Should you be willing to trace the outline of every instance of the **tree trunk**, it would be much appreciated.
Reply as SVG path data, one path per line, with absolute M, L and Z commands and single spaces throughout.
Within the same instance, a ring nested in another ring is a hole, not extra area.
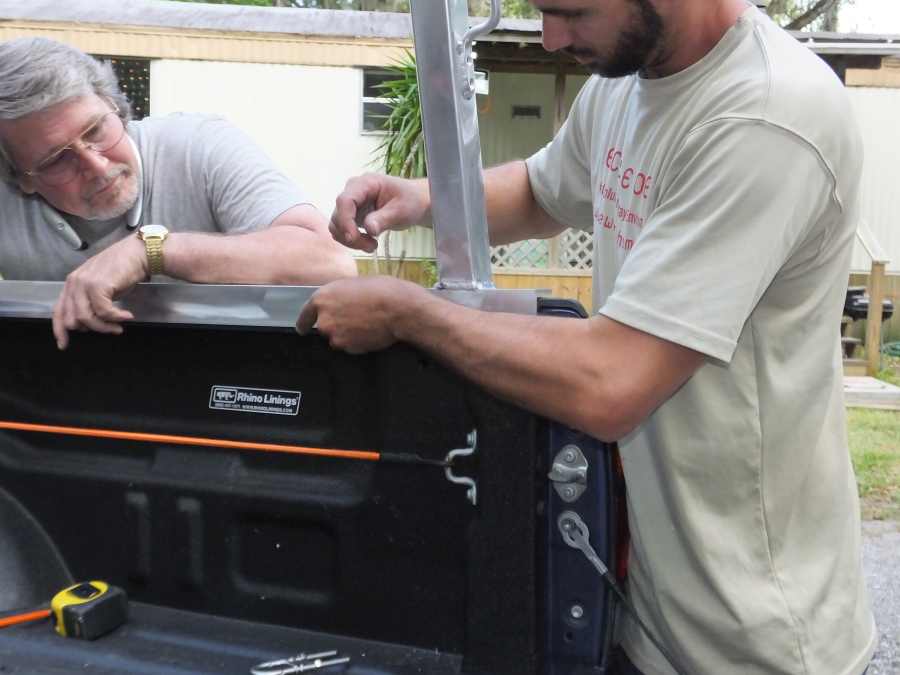
M 822 31 L 837 32 L 838 28 L 838 20 L 840 7 L 840 3 L 838 1 L 825 15 L 823 18 L 823 22 Z
M 785 28 L 788 30 L 801 30 L 806 27 L 818 18 L 824 14 L 834 12 L 836 21 L 836 11 L 840 0 L 818 0 L 811 8 L 789 23 Z

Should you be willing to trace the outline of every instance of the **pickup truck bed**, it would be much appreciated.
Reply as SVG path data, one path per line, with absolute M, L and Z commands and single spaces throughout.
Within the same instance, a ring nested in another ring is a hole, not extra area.
M 0 611 L 37 605 L 73 581 L 100 579 L 124 588 L 132 601 L 132 620 L 115 632 L 92 643 L 60 638 L 45 623 L 0 630 L 0 673 L 247 673 L 254 663 L 331 648 L 353 658 L 349 667 L 328 672 L 404 675 L 408 673 L 514 675 L 595 672 L 607 652 L 612 616 L 612 599 L 583 555 L 562 543 L 555 522 L 562 510 L 575 510 L 592 527 L 592 543 L 612 567 L 616 526 L 610 454 L 604 445 L 492 397 L 419 352 L 401 345 L 376 355 L 352 356 L 333 351 L 320 336 L 301 337 L 278 326 L 134 323 L 120 337 L 77 333 L 66 353 L 56 351 L 48 321 L 0 314 L 4 346 L 0 359 L 0 421 L 80 429 L 87 435 L 0 428 Z M 556 455 L 568 444 L 577 445 L 589 460 L 587 490 L 578 500 L 564 504 L 546 478 Z M 378 452 L 381 461 L 290 454 L 226 447 L 228 441 Z M 453 472 L 477 481 L 477 505 L 469 501 L 466 487 L 449 481 L 441 465 L 450 450 L 466 448 L 470 432 L 478 431 L 475 454 L 454 460 Z M 206 439 L 203 445 L 104 437 L 106 430 Z M 269 391 L 276 402 L 235 405 L 234 392 L 257 396 Z
M 223 673 L 249 673 L 252 666 L 278 658 L 335 650 L 352 659 L 347 665 L 325 669 L 320 672 L 353 675 L 452 675 L 461 671 L 461 656 L 395 645 L 206 615 L 139 603 L 131 603 L 129 622 L 97 643 L 60 639 L 45 622 L 0 631 L 0 671 L 5 675 L 70 675 L 75 672 L 96 675 L 148 674 L 159 675 L 219 675 Z

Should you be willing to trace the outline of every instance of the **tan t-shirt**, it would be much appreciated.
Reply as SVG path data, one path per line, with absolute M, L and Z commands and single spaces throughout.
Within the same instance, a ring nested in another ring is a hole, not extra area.
M 631 535 L 630 592 L 637 609 L 676 656 L 681 669 L 691 674 L 860 674 L 874 651 L 876 633 L 861 570 L 859 506 L 846 438 L 839 328 L 857 216 L 862 146 L 843 87 L 828 66 L 752 7 L 704 59 L 676 75 L 656 80 L 591 78 L 580 93 L 567 123 L 552 143 L 527 161 L 531 184 L 538 202 L 560 222 L 594 231 L 595 302 L 598 313 L 709 356 L 695 375 L 620 444 L 629 496 Z M 623 632 L 623 645 L 636 665 L 649 675 L 672 672 L 638 627 L 630 622 Z

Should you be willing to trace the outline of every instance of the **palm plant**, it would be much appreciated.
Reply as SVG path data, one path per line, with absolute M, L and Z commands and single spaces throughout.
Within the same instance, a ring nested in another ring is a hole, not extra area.
M 413 54 L 407 51 L 405 56 L 397 61 L 387 69 L 397 76 L 378 85 L 390 111 L 384 118 L 382 129 L 387 133 L 375 150 L 376 155 L 385 173 L 405 178 L 423 177 L 427 174 L 425 158 L 425 142 L 422 126 L 421 109 L 416 72 L 416 62 Z
M 387 133 L 375 150 L 376 160 L 386 174 L 406 178 L 426 177 L 425 140 L 423 130 L 415 56 L 407 51 L 404 56 L 387 69 L 396 76 L 377 85 L 382 93 L 389 111 L 383 118 L 382 130 Z M 418 281 L 427 286 L 433 285 L 436 278 L 434 262 L 427 262 L 422 266 L 426 276 Z M 384 250 L 389 275 L 391 266 L 391 254 L 390 247 L 391 231 L 385 235 Z M 400 255 L 394 275 L 400 277 L 405 257 L 405 249 Z M 376 272 L 380 271 L 376 252 L 375 262 Z

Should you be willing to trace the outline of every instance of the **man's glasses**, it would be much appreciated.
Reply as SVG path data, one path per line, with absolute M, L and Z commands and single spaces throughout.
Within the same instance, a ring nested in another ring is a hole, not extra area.
M 102 115 L 76 139 L 43 161 L 34 170 L 21 172 L 27 176 L 38 179 L 49 186 L 60 186 L 71 181 L 79 174 L 81 159 L 76 149 L 83 151 L 90 151 L 101 154 L 110 150 L 118 144 L 124 136 L 125 128 L 117 108 Z

